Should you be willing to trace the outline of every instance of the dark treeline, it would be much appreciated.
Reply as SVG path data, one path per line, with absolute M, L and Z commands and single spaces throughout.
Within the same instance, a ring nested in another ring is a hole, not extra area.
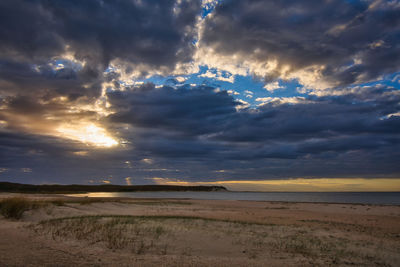
M 147 191 L 226 191 L 226 188 L 222 186 L 186 186 L 164 185 L 113 185 L 109 184 L 103 185 L 79 185 L 75 184 L 69 185 L 60 185 L 56 184 L 46 185 L 48 184 L 40 185 L 24 184 L 5 182 L 0 182 L 0 192 L 30 193 L 81 193 L 88 192 L 124 192 Z

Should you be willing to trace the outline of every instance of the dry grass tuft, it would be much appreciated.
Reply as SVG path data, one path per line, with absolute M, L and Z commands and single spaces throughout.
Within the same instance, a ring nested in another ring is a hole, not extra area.
M 31 201 L 24 198 L 18 197 L 15 197 L 11 198 L 7 198 L 1 201 L 0 204 L 0 211 L 1 215 L 8 219 L 14 219 L 18 220 L 22 218 L 24 212 L 28 210 L 37 208 L 41 205 L 40 204 L 39 202 Z

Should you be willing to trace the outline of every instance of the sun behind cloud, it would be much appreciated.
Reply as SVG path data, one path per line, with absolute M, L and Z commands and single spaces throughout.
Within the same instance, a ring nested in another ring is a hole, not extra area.
M 105 147 L 107 148 L 115 146 L 119 144 L 119 142 L 108 134 L 106 130 L 98 126 L 93 123 L 81 123 L 79 124 L 64 124 L 58 127 L 56 130 L 59 134 L 60 137 L 75 140 L 89 145 L 93 145 L 99 147 Z

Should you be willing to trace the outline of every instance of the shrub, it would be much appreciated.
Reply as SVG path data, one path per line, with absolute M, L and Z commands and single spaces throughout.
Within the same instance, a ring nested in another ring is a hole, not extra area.
M 20 219 L 25 211 L 29 210 L 31 207 L 31 203 L 27 200 L 23 198 L 15 197 L 11 198 L 8 198 L 1 201 L 0 210 L 1 215 L 2 215 L 6 218 L 16 219 Z
M 62 199 L 54 199 L 56 200 L 52 200 L 51 203 L 57 206 L 63 206 L 65 205 L 65 201 Z

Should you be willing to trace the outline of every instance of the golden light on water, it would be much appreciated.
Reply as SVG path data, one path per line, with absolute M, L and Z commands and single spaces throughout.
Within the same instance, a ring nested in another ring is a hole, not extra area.
M 381 191 L 381 192 L 400 191 L 400 178 L 387 179 L 381 178 L 314 178 L 308 179 L 302 178 L 282 180 L 234 180 L 203 182 L 194 182 L 171 179 L 154 177 L 153 181 L 158 184 L 177 185 L 218 185 L 225 186 L 228 190 L 249 191 L 264 191 L 287 192 L 333 192 L 348 191 L 353 192 L 358 191 L 362 192 Z
M 82 142 L 83 143 L 100 147 L 105 147 L 107 148 L 115 146 L 119 144 L 119 142 L 113 138 L 108 134 L 106 130 L 98 126 L 93 123 L 82 123 L 78 124 L 69 125 L 71 124 L 66 124 L 59 126 L 56 130 L 60 137 L 66 138 Z

